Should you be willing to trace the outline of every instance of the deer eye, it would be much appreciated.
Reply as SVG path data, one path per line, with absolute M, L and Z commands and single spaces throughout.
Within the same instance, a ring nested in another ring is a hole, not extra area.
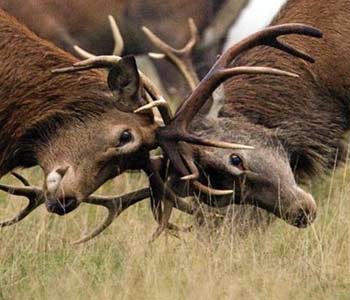
M 232 154 L 230 158 L 230 161 L 231 165 L 232 165 L 242 170 L 244 170 L 243 162 L 241 158 L 237 155 L 236 154 Z
M 124 130 L 126 131 L 123 131 L 119 138 L 119 143 L 118 141 L 117 147 L 121 147 L 128 143 L 132 140 L 133 136 L 131 132 L 128 130 Z

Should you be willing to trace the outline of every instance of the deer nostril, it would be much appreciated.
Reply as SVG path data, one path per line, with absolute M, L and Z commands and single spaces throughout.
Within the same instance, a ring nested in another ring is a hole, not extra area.
M 63 167 L 56 170 L 57 173 L 63 178 L 65 175 L 69 168 L 68 165 L 67 167 Z
M 293 225 L 294 225 L 300 228 L 305 228 L 308 226 L 315 220 L 316 216 L 316 211 L 308 209 L 300 209 L 293 219 L 292 221 Z
M 46 202 L 46 207 L 48 211 L 48 212 L 57 214 L 61 216 L 66 214 L 72 211 L 79 206 L 79 203 L 76 198 L 66 198 L 64 199 L 58 199 L 54 201 L 50 201 Z

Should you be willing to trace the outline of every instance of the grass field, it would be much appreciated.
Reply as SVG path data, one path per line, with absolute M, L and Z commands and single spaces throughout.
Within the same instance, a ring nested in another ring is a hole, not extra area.
M 0 300 L 11 299 L 211 299 L 350 299 L 350 176 L 348 168 L 342 167 L 326 180 L 314 181 L 310 187 L 319 205 L 319 215 L 313 226 L 305 230 L 296 229 L 279 220 L 273 223 L 266 231 L 256 230 L 243 237 L 233 233 L 226 227 L 221 228 L 211 237 L 204 238 L 199 232 L 183 233 L 178 239 L 166 233 L 152 244 L 147 243 L 156 227 L 152 217 L 147 202 L 132 207 L 116 220 L 112 226 L 97 238 L 83 245 L 73 246 L 69 243 L 99 222 L 106 212 L 102 209 L 84 205 L 75 212 L 65 217 L 60 217 L 48 214 L 43 206 L 16 226 L 1 229 L 0 240 Z M 140 175 L 134 174 L 102 187 L 100 193 L 112 193 L 114 189 L 123 192 L 123 187 L 140 186 L 146 182 Z M 0 193 L 0 215 L 4 217 L 12 215 L 24 202 Z M 176 223 L 191 224 L 193 220 L 178 214 L 171 220 Z M 39 184 L 41 175 L 34 169 L 25 172 L 35 183 Z M 6 177 L 1 181 L 14 183 L 12 179 Z

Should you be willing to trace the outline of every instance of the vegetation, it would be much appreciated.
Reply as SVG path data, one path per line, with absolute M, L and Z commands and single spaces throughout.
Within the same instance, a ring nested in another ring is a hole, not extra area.
M 232 232 L 228 226 L 224 226 L 211 236 L 205 236 L 199 232 L 183 233 L 177 238 L 165 233 L 151 245 L 148 241 L 156 227 L 147 202 L 132 207 L 119 217 L 109 229 L 89 243 L 77 246 L 70 245 L 70 241 L 89 230 L 103 218 L 105 212 L 101 209 L 85 205 L 65 218 L 47 214 L 44 206 L 40 208 L 16 226 L 1 229 L 0 240 L 0 299 L 151 299 L 317 299 L 349 299 L 350 289 L 350 174 L 348 165 L 338 169 L 327 179 L 310 184 L 310 189 L 319 203 L 319 215 L 313 226 L 304 230 L 296 229 L 279 220 L 275 222 L 266 230 L 254 230 L 243 237 Z M 137 173 L 124 177 L 106 185 L 99 192 L 105 194 L 139 187 L 147 181 Z M 0 213 L 2 217 L 11 215 L 19 209 L 22 202 L 1 192 Z M 39 185 L 41 176 L 37 168 L 23 172 Z M 172 221 L 179 224 L 189 224 L 194 221 L 177 213 Z M 1 180 L 8 183 L 16 183 L 9 176 Z

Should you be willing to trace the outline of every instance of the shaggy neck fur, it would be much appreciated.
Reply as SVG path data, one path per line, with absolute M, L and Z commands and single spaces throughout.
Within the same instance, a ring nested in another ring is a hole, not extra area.
M 77 74 L 69 74 L 59 75 L 50 73 L 52 69 L 69 66 L 77 61 L 73 57 L 60 50 L 50 43 L 40 39 L 13 18 L 7 15 L 4 11 L 0 10 L 0 142 L 0 177 L 15 167 L 19 166 L 28 167 L 36 164 L 35 150 L 37 145 L 47 142 L 61 125 L 68 122 L 83 122 L 88 118 L 99 115 L 115 106 L 115 102 L 107 88 L 106 81 L 103 73 L 95 71 L 84 72 Z

